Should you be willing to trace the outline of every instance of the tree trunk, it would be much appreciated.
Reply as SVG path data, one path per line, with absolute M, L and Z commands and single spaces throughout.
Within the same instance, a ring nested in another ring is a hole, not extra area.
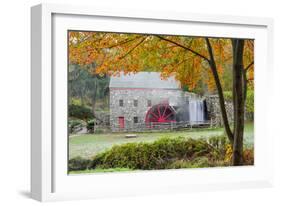
M 247 70 L 243 69 L 243 92 L 244 100 L 244 104 L 246 104 L 247 94 L 247 84 L 248 86 L 247 79 Z
M 96 98 L 97 94 L 96 96 L 97 92 L 97 79 L 93 80 L 95 81 L 95 84 L 93 94 L 91 96 L 92 112 L 94 117 L 96 118 L 95 111 L 96 102 Z
M 243 86 L 246 86 L 244 82 L 243 69 L 243 60 L 244 40 L 240 39 L 236 39 L 232 40 L 233 52 L 233 97 L 234 119 L 234 127 L 233 134 L 230 128 L 227 116 L 225 105 L 223 92 L 222 88 L 217 71 L 215 60 L 213 54 L 212 47 L 208 38 L 206 38 L 206 41 L 210 58 L 209 63 L 213 74 L 217 89 L 222 117 L 226 133 L 233 147 L 233 152 L 232 165 L 243 165 L 243 144 L 244 122 L 244 111 L 245 107 L 244 96 L 247 88 L 243 88 Z
M 85 105 L 84 100 L 84 96 L 83 92 L 80 92 L 80 96 L 79 94 L 80 98 L 80 101 L 82 106 L 84 106 Z
M 233 110 L 233 136 L 235 136 L 235 129 L 237 125 L 237 115 L 235 115 L 235 108 L 237 108 L 237 98 L 235 94 L 235 87 L 237 83 L 237 81 L 235 77 L 236 73 L 236 72 L 233 65 L 234 65 L 234 59 L 236 59 L 236 46 L 232 46 L 233 61 L 232 70 L 232 94 Z M 236 44 L 235 39 L 232 39 L 232 45 Z M 233 140 L 232 147 L 233 147 L 234 142 Z
M 216 85 L 219 98 L 220 107 L 223 121 L 225 130 L 229 140 L 231 143 L 232 144 L 234 143 L 234 139 L 233 134 L 230 128 L 227 116 L 227 114 L 225 106 L 225 102 L 222 88 L 217 70 L 217 68 L 213 54 L 213 52 L 211 44 L 208 38 L 204 39 L 206 40 L 208 50 L 210 58 L 209 62 L 210 66 L 215 82 Z
M 245 111 L 244 102 L 244 98 L 245 92 L 243 87 L 244 83 L 243 70 L 244 69 L 243 64 L 243 56 L 244 44 L 244 40 L 240 39 L 234 39 L 233 41 L 232 39 L 233 53 L 233 82 L 234 114 L 234 121 L 235 119 L 233 135 L 234 136 L 233 147 L 233 154 L 232 163 L 234 166 L 239 165 L 243 165 L 243 144 L 244 122 L 244 109 Z

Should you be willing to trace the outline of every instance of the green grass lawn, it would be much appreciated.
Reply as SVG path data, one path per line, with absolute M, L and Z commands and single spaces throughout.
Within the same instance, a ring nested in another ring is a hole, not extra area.
M 209 138 L 214 136 L 223 135 L 225 130 L 222 128 L 209 128 L 207 129 L 196 129 L 181 131 L 173 131 L 155 132 L 133 133 L 138 135 L 136 138 L 125 138 L 126 133 L 120 133 L 98 134 L 94 134 L 76 135 L 70 136 L 69 141 L 69 155 L 70 159 L 79 156 L 85 158 L 90 158 L 98 153 L 110 148 L 114 145 L 118 145 L 131 142 L 151 142 L 163 137 L 167 137 L 172 138 L 180 136 L 190 138 Z M 254 134 L 253 123 L 248 123 L 245 125 L 244 136 L 244 140 L 245 146 L 252 146 L 253 144 Z

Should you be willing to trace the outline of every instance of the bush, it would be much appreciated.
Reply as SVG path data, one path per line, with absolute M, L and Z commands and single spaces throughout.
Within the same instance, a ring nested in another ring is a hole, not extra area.
M 210 167 L 211 165 L 209 159 L 206 157 L 198 157 L 192 160 L 187 160 L 183 159 L 177 160 L 169 164 L 166 168 L 168 169 L 172 169 L 189 168 L 197 168 Z
M 211 137 L 207 140 L 209 144 L 213 146 L 215 149 L 220 150 L 225 150 L 225 147 L 228 142 L 229 142 L 226 136 L 213 136 L 215 137 Z
M 232 152 L 233 154 L 232 149 L 232 145 L 231 144 L 227 144 L 226 147 L 225 158 L 224 159 L 225 163 L 229 163 L 230 164 L 232 160 Z
M 214 148 L 204 140 L 185 139 L 185 138 L 180 137 L 175 139 L 167 138 L 163 138 L 151 143 L 129 143 L 122 145 L 113 146 L 110 150 L 104 152 L 97 155 L 93 158 L 91 167 L 93 168 L 97 167 L 102 168 L 114 168 L 118 167 L 122 168 L 139 169 L 164 169 L 172 162 L 179 159 L 191 160 L 198 157 L 204 157 L 212 159 L 217 158 L 218 155 Z
M 89 119 L 93 118 L 93 114 L 91 110 L 88 108 L 83 106 L 71 104 L 70 106 L 69 104 L 68 112 L 69 110 L 69 115 L 70 117 L 74 117 L 78 119 L 84 120 L 85 121 Z
M 95 132 L 96 134 L 100 134 L 105 133 L 106 130 L 105 129 L 97 128 L 96 127 Z
M 156 141 L 148 143 L 143 142 L 137 143 L 129 143 L 121 145 L 117 145 L 106 151 L 98 154 L 91 159 L 92 160 L 83 159 L 79 157 L 69 160 L 69 171 L 92 169 L 101 169 L 99 170 L 114 168 L 126 168 L 130 170 L 139 169 L 145 170 L 160 169 L 194 168 L 222 166 L 229 166 L 232 158 L 232 148 L 225 136 L 218 136 L 207 139 L 209 140 L 199 139 L 189 139 L 181 137 L 175 138 L 162 138 Z M 254 161 L 254 153 L 253 149 L 245 149 L 243 155 L 244 165 L 253 165 Z
M 87 131 L 90 133 L 94 133 L 95 131 L 96 120 L 94 119 L 87 122 Z
M 243 165 L 254 165 L 254 149 L 252 148 L 246 148 L 245 150 L 244 148 L 243 155 Z M 225 163 L 230 165 L 232 160 L 232 147 L 229 143 L 226 147 L 226 152 L 224 161 Z
M 69 132 L 72 133 L 80 129 L 82 129 L 83 125 L 84 127 L 84 122 L 82 120 L 76 119 L 72 119 L 68 121 Z
M 80 157 L 75 157 L 77 158 L 70 159 L 68 163 L 68 167 L 69 171 L 84 170 L 89 169 L 91 164 L 91 161 L 87 159 L 84 159 Z
M 243 159 L 244 165 L 254 165 L 254 149 L 245 149 L 243 152 Z

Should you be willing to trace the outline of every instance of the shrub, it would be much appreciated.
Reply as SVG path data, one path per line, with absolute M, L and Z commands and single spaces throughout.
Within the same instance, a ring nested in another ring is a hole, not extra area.
M 210 145 L 214 147 L 214 148 L 219 154 L 224 156 L 226 151 L 226 146 L 229 142 L 227 138 L 224 136 L 215 136 L 213 137 L 212 137 L 207 140 Z
M 224 159 L 225 163 L 229 163 L 230 165 L 232 158 L 232 145 L 231 144 L 227 144 L 226 147 L 225 158 Z
M 190 160 L 198 157 L 217 158 L 217 153 L 214 149 L 207 141 L 203 140 L 186 139 L 181 137 L 177 138 L 163 138 L 151 143 L 129 143 L 122 145 L 113 146 L 110 150 L 104 152 L 97 155 L 93 158 L 91 167 L 93 168 L 97 167 L 102 168 L 114 168 L 118 167 L 122 168 L 139 169 L 163 169 L 167 167 L 170 163 L 178 159 L 185 159 Z
M 148 143 L 143 142 L 137 143 L 129 143 L 121 145 L 116 145 L 104 152 L 98 154 L 91 159 L 83 159 L 79 157 L 69 160 L 69 171 L 73 171 L 91 169 L 98 169 L 100 170 L 114 168 L 126 168 L 130 170 L 135 169 L 151 170 L 152 169 L 167 169 L 190 168 L 196 168 L 220 166 L 229 166 L 232 158 L 232 148 L 227 139 L 223 136 L 216 136 L 218 137 L 213 137 L 207 140 L 199 139 L 189 139 L 181 137 L 175 138 L 162 138 L 156 141 Z M 244 165 L 253 165 L 254 161 L 254 153 L 253 149 L 245 149 L 243 155 Z
M 78 130 L 83 127 L 84 123 L 82 120 L 77 119 L 73 119 L 68 121 L 69 132 L 72 133 Z
M 243 159 L 244 165 L 254 165 L 254 149 L 245 149 L 243 152 Z
M 101 134 L 106 132 L 103 131 L 106 131 L 100 128 L 96 128 L 95 131 L 96 134 Z
M 87 122 L 87 131 L 90 133 L 94 133 L 95 129 L 96 121 L 97 120 L 93 119 Z
M 85 121 L 89 119 L 93 118 L 93 114 L 91 110 L 88 108 L 80 105 L 76 105 L 72 104 L 70 106 L 69 104 L 68 112 L 69 110 L 69 115 L 70 117 L 74 117 L 78 119 L 84 120 Z
M 68 167 L 69 171 L 84 170 L 88 169 L 89 167 L 90 169 L 91 161 L 91 160 L 80 158 L 82 157 L 75 157 L 77 158 L 70 159 L 68 163 Z
M 253 165 L 254 163 L 254 149 L 252 148 L 246 148 L 245 150 L 244 148 L 243 155 L 243 165 Z M 224 161 L 226 161 L 224 162 L 230 164 L 232 160 L 232 147 L 229 143 L 226 147 L 226 152 Z
M 183 159 L 177 160 L 173 162 L 172 162 L 165 168 L 169 169 L 173 169 L 188 168 L 197 168 L 210 167 L 211 165 L 209 159 L 206 157 L 198 157 L 192 160 L 187 160 Z

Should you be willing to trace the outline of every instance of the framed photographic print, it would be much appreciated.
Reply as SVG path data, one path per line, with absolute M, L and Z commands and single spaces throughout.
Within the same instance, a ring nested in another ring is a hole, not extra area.
M 42 201 L 105 197 L 159 193 L 165 193 L 271 186 L 272 182 L 272 157 L 273 135 L 269 128 L 269 122 L 271 98 L 266 90 L 272 86 L 270 80 L 273 74 L 272 65 L 272 20 L 265 18 L 218 16 L 210 16 L 180 13 L 169 13 L 138 11 L 127 11 L 97 8 L 45 4 L 32 7 L 32 20 L 32 149 L 31 153 L 32 169 L 31 193 L 33 198 Z

